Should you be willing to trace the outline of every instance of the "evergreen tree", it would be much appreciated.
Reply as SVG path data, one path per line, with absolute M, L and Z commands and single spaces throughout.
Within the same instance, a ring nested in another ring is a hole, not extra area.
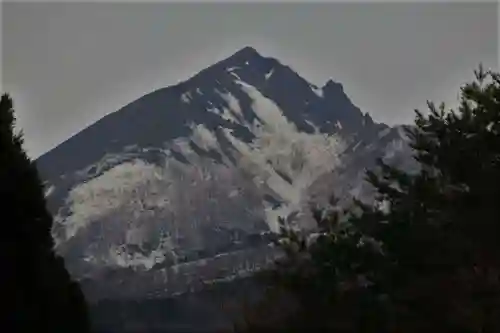
M 476 73 L 476 81 L 465 85 L 461 90 L 461 102 L 457 112 L 429 103 L 430 114 L 424 115 L 416 110 L 415 125 L 407 128 L 415 158 L 421 167 L 416 173 L 408 173 L 390 166 L 379 160 L 379 169 L 367 172 L 367 179 L 378 192 L 374 205 L 364 204 L 358 201 L 353 209 L 342 214 L 336 211 L 326 214 L 316 213 L 319 225 L 324 226 L 318 239 L 310 244 L 296 232 L 291 232 L 285 228 L 282 233 L 285 240 L 286 258 L 272 274 L 274 284 L 294 295 L 301 307 L 280 324 L 286 332 L 315 328 L 338 332 L 500 332 L 500 74 L 480 68 Z
M 0 256 L 2 271 L 0 275 L 2 291 L 3 310 L 5 321 L 1 330 L 7 332 L 48 332 L 55 333 L 72 332 L 85 333 L 90 331 L 85 300 L 78 284 L 71 279 L 61 258 L 54 253 L 54 242 L 51 234 L 52 218 L 46 207 L 43 185 L 40 180 L 34 162 L 29 159 L 22 147 L 23 143 L 22 133 L 15 133 L 15 120 L 12 99 L 5 93 L 0 100 L 0 199 L 2 210 L 2 231 L 0 235 Z

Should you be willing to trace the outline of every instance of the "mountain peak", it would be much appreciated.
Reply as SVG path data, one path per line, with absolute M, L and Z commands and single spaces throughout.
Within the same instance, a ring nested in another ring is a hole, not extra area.
M 329 79 L 324 86 L 323 89 L 324 90 L 336 91 L 343 92 L 343 86 L 341 83 L 333 81 L 332 79 Z
M 254 71 L 260 72 L 264 74 L 268 72 L 275 66 L 279 64 L 277 60 L 273 58 L 263 56 L 253 47 L 249 46 L 245 46 L 229 56 L 217 62 L 213 65 L 201 71 L 193 77 L 196 80 L 200 80 L 204 81 L 208 72 L 210 76 L 219 75 L 221 71 L 233 70 L 237 68 L 244 71 L 248 74 Z M 238 75 L 241 77 L 247 76 L 243 73 L 239 71 Z M 178 85 L 179 86 L 185 85 L 186 81 Z
M 244 57 L 261 57 L 261 56 L 257 51 L 256 49 L 250 46 L 246 46 L 236 52 L 233 56 Z
M 241 49 L 237 51 L 232 55 L 220 62 L 227 64 L 230 63 L 233 65 L 241 65 L 251 63 L 260 63 L 265 57 L 258 53 L 256 49 L 250 46 L 246 46 Z

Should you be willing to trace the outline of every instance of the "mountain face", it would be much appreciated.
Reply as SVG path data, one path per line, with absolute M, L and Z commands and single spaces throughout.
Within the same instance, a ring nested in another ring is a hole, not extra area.
M 381 157 L 390 162 L 405 165 L 411 160 L 402 130 L 375 122 L 356 107 L 345 93 L 341 84 L 330 80 L 322 88 L 307 82 L 289 67 L 272 58 L 264 57 L 251 47 L 247 47 L 179 84 L 152 92 L 100 120 L 39 158 L 36 162 L 47 189 L 46 195 L 49 208 L 56 218 L 53 232 L 58 252 L 63 255 L 71 273 L 83 282 L 88 297 L 92 299 L 150 297 L 180 293 L 204 283 L 230 279 L 242 275 L 270 262 L 277 252 L 268 245 L 280 215 L 304 229 L 315 228 L 308 209 L 312 201 L 322 202 L 333 191 L 346 200 L 352 195 L 369 200 L 371 190 L 363 181 L 365 168 L 372 167 L 376 158 Z

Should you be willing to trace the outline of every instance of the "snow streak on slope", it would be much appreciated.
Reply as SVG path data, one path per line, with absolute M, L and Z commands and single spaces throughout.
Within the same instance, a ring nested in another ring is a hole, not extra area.
M 238 100 L 230 93 L 229 92 L 225 93 L 219 92 L 219 95 L 228 103 L 229 109 L 225 108 L 222 109 L 221 117 L 226 120 L 236 123 L 240 123 L 241 122 L 243 118 L 243 114 Z
M 274 69 L 272 69 L 267 73 L 265 75 L 265 79 L 268 80 L 274 72 Z
M 236 114 L 241 116 L 242 114 L 239 102 L 232 94 L 228 92 L 229 93 L 220 93 L 221 97 L 228 103 L 230 109 Z
M 286 204 L 275 210 L 265 203 L 267 221 L 272 230 L 277 230 L 277 216 L 288 216 L 292 211 L 300 211 L 305 199 L 304 192 L 320 175 L 329 171 L 336 167 L 339 162 L 339 155 L 344 149 L 344 145 L 338 137 L 330 136 L 316 132 L 312 135 L 298 131 L 295 125 L 288 121 L 276 104 L 262 95 L 256 88 L 241 81 L 235 81 L 253 101 L 253 109 L 260 121 L 256 121 L 252 124 L 246 124 L 257 137 L 250 145 L 238 140 L 226 129 L 225 134 L 241 154 L 240 166 L 254 173 L 256 186 L 260 186 L 264 184 L 277 193 Z
M 53 185 L 51 185 L 45 190 L 44 195 L 46 197 L 48 197 L 54 192 L 55 188 Z
M 202 148 L 208 151 L 212 149 L 219 151 L 219 145 L 216 137 L 213 132 L 207 129 L 205 125 L 201 124 L 191 126 L 192 132 L 192 141 Z

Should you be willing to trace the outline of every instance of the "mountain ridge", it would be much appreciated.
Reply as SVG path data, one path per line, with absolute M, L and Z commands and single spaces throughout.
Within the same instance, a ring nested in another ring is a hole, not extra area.
M 125 105 L 118 110 L 108 114 L 100 118 L 90 125 L 57 145 L 37 158 L 36 161 L 43 165 L 47 156 L 55 153 L 63 145 L 68 141 L 75 140 L 78 135 L 85 130 L 104 120 L 108 117 L 125 109 L 130 108 L 139 103 L 157 94 L 164 93 L 171 93 L 181 91 L 191 82 L 196 83 L 206 74 L 213 74 L 213 72 L 223 70 L 231 65 L 237 66 L 250 60 L 255 60 L 260 62 L 265 61 L 272 67 L 272 65 L 280 65 L 290 71 L 299 76 L 291 67 L 280 63 L 276 58 L 270 57 L 265 57 L 258 53 L 256 49 L 250 46 L 246 46 L 231 55 L 198 72 L 187 79 L 169 86 L 160 88 L 148 93 L 137 99 Z M 334 91 L 339 91 L 351 102 L 349 98 L 344 92 L 342 84 L 334 81 L 331 78 L 321 87 L 311 84 L 301 77 L 301 79 L 317 89 L 324 90 L 332 87 L 339 88 Z

